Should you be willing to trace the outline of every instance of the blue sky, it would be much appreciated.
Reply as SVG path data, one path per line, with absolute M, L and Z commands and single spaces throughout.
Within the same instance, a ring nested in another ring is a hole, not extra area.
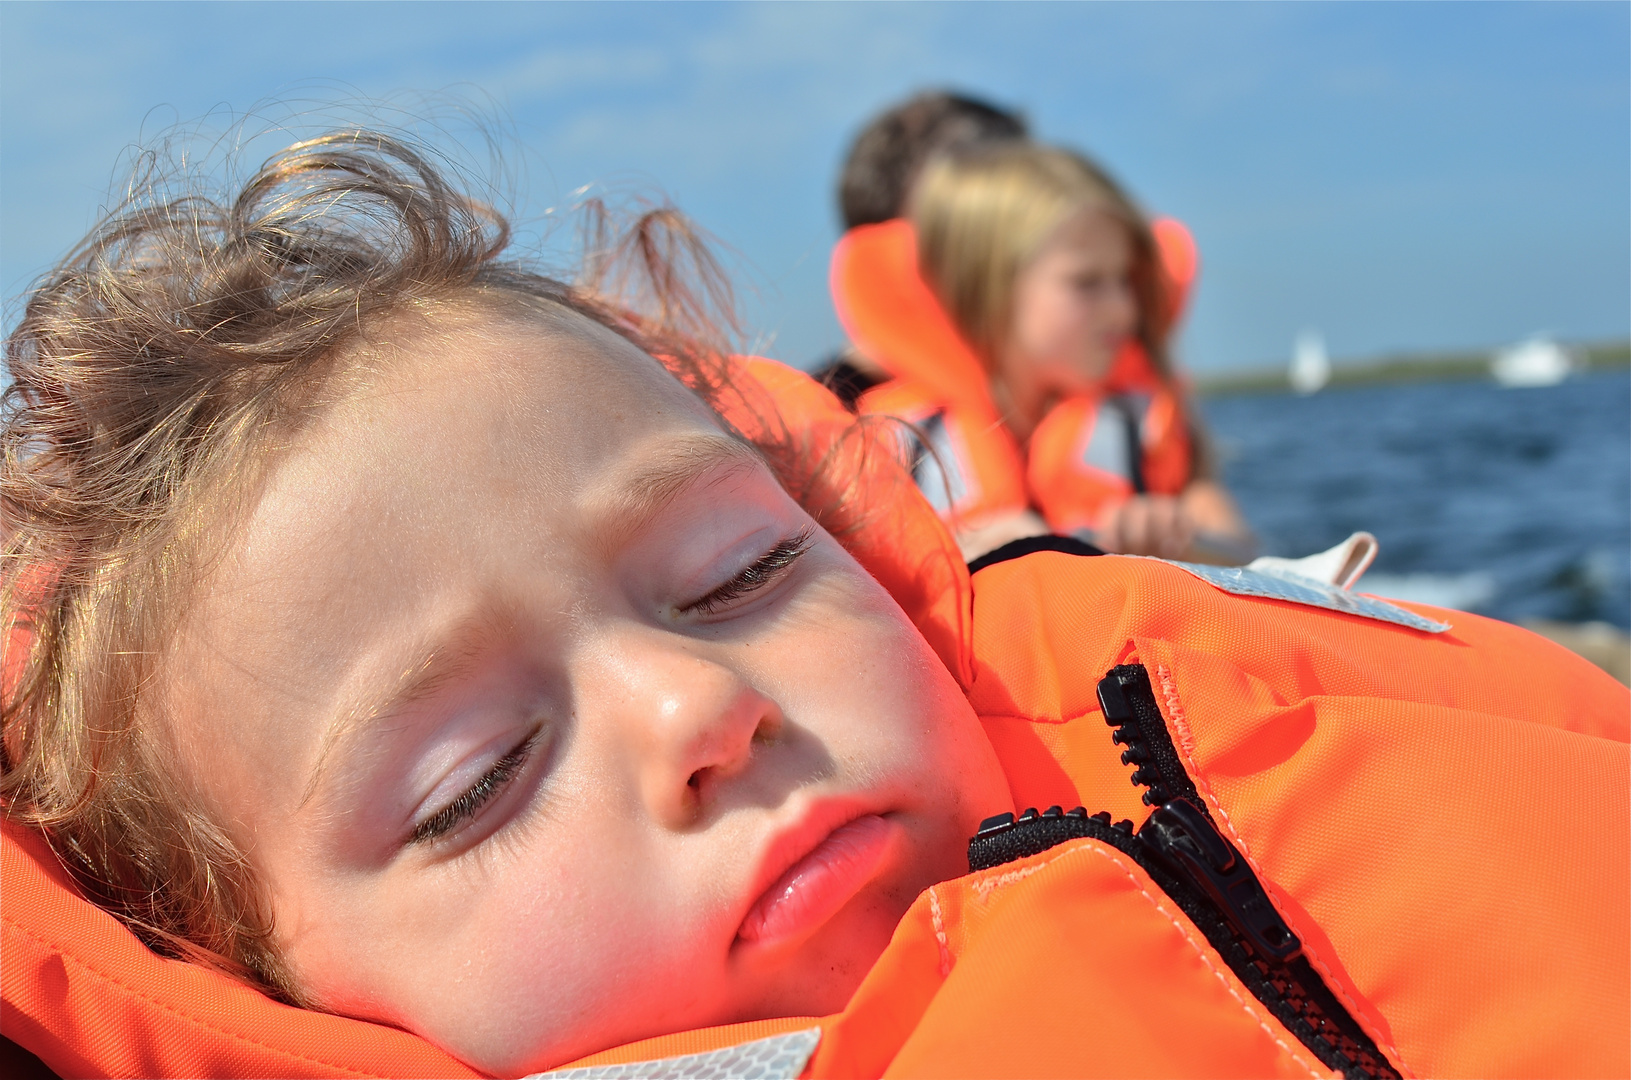
M 1182 217 L 1198 236 L 1205 267 L 1181 351 L 1195 369 L 1261 364 L 1284 356 L 1299 329 L 1319 327 L 1337 356 L 1498 345 L 1540 330 L 1579 340 L 1631 335 L 1631 6 L 1622 3 L 1290 4 L 318 4 L 40 4 L 0 3 L 0 285 L 9 301 L 92 223 L 128 146 L 173 124 L 278 100 L 428 94 L 434 103 L 468 99 L 500 116 L 512 140 L 507 155 L 523 210 L 536 215 L 592 181 L 664 191 L 733 249 L 748 316 L 769 353 L 806 364 L 841 340 L 825 296 L 825 265 L 837 228 L 831 188 L 845 143 L 870 112 L 923 85 L 955 85 L 1025 109 L 1040 135 L 1097 155 L 1153 210 Z

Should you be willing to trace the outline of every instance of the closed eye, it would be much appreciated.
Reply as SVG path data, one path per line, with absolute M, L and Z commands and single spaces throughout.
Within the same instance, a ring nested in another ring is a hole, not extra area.
M 498 760 L 490 771 L 456 799 L 414 827 L 409 842 L 417 844 L 427 843 L 451 832 L 460 825 L 476 816 L 489 802 L 503 791 L 526 763 L 534 748 L 538 736 L 534 735 Z
M 765 587 L 777 579 L 812 547 L 815 529 L 807 527 L 795 535 L 779 542 L 757 560 L 729 581 L 697 600 L 683 606 L 679 611 L 710 614 L 734 601 Z

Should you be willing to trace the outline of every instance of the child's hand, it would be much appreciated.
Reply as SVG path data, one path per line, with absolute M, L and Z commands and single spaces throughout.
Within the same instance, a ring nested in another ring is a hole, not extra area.
M 1095 543 L 1108 552 L 1157 556 L 1174 559 L 1185 557 L 1195 537 L 1195 524 L 1177 498 L 1164 495 L 1141 495 L 1132 497 L 1106 514 L 1095 535 Z

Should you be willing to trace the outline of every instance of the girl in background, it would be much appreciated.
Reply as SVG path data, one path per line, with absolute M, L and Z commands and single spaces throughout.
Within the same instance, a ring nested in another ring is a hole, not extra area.
M 1184 226 L 1166 219 L 1151 226 L 1112 178 L 1078 153 L 1011 140 L 942 154 L 925 168 L 914 190 L 909 218 L 851 231 L 835 253 L 833 287 L 841 320 L 861 351 L 896 377 L 860 398 L 860 411 L 899 416 L 919 428 L 913 468 L 927 497 L 953 522 L 971 558 L 1014 538 L 1050 531 L 1081 536 L 1108 550 L 1205 561 L 1242 562 L 1252 555 L 1252 535 L 1213 469 L 1195 413 L 1173 371 L 1166 345 L 1196 271 L 1196 252 Z

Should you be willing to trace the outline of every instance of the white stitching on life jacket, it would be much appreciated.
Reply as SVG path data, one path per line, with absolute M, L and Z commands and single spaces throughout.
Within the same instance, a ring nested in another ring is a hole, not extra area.
M 1176 681 L 1168 666 L 1157 663 L 1156 672 L 1168 710 L 1167 718 L 1178 733 L 1177 748 L 1183 766 L 1195 785 L 1197 790 L 1274 903 L 1280 915 L 1304 943 L 1304 955 L 1350 1014 L 1406 1080 L 1415 1080 L 1416 1075 L 1407 1066 L 1397 1048 L 1369 1023 L 1365 1015 L 1322 959 L 1306 945 L 1310 935 L 1288 913 L 1293 910 L 1251 853 L 1250 848 L 1200 771 L 1195 760 L 1195 741 L 1176 688 Z
M 935 887 L 931 886 L 927 891 L 929 899 L 931 919 L 939 950 L 940 974 L 942 979 L 948 977 L 954 965 L 954 960 L 951 954 L 939 900 Z
M 972 883 L 972 887 L 982 901 L 987 899 L 991 892 L 1024 879 L 1036 873 L 1049 864 L 1046 862 L 1033 864 L 1016 870 L 1007 871 L 993 877 L 984 878 Z
M 1168 717 L 1177 736 L 1177 742 L 1182 752 L 1186 768 L 1193 777 L 1195 773 L 1193 759 L 1196 749 L 1193 734 L 1176 692 L 1176 686 L 1170 670 L 1166 665 L 1157 663 L 1156 672 L 1168 709 Z
M 1104 858 L 1124 874 L 1140 894 L 1170 922 L 1226 991 L 1271 1040 L 1312 1077 L 1326 1078 L 1332 1075 L 1311 1062 L 1279 1036 L 1263 1014 L 1258 1009 L 1256 999 L 1249 994 L 1243 999 L 1231 981 L 1232 973 L 1215 965 L 1209 955 L 1210 945 L 1195 938 L 1178 917 L 1144 887 L 1120 853 L 1111 851 L 1096 841 L 1067 843 L 1057 856 L 1033 865 L 1032 873 L 1086 850 Z M 1021 879 L 1017 871 L 1012 879 L 1004 880 L 1008 875 L 993 879 L 992 891 Z
M 1244 998 L 1236 990 L 1229 978 L 1230 973 L 1214 964 L 1208 954 L 1210 945 L 1197 940 L 1174 913 L 1167 909 L 1162 902 L 1145 889 L 1128 867 L 1100 846 L 1094 845 L 1090 848 L 1116 864 L 1144 897 L 1180 932 L 1208 969 L 1242 1008 L 1275 1043 L 1291 1058 L 1315 1077 L 1328 1076 L 1278 1035 L 1265 1017 L 1255 1007 L 1256 999 L 1249 994 Z

